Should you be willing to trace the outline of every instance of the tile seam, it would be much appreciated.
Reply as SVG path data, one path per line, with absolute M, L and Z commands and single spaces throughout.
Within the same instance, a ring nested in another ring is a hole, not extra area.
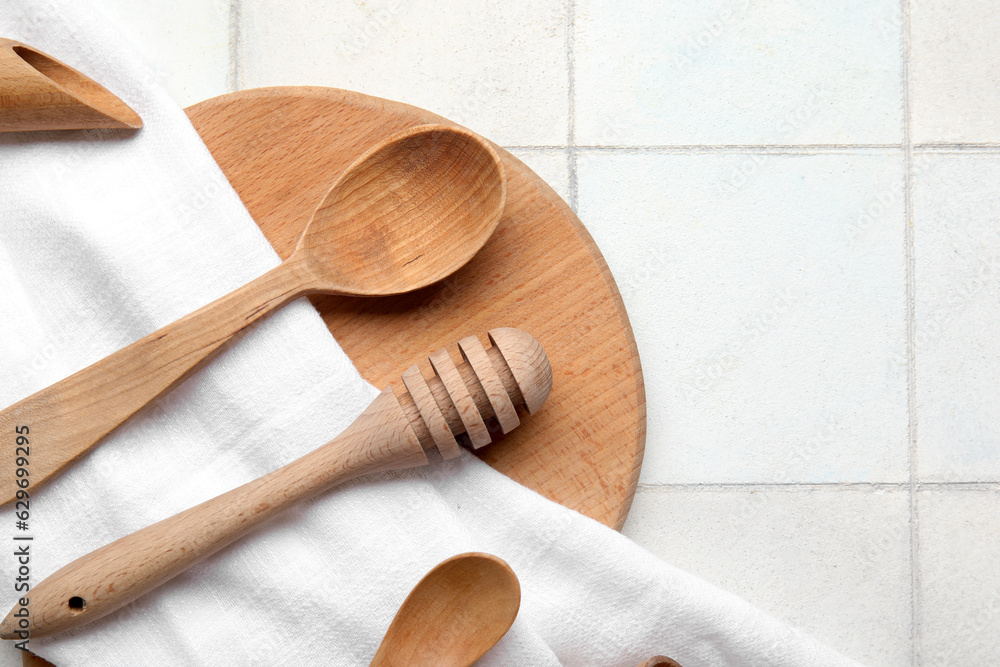
M 966 155 L 970 154 L 993 155 L 1000 153 L 1000 145 L 976 144 L 936 144 L 934 145 L 916 145 L 912 147 L 912 152 L 931 155 L 940 155 L 957 154 Z
M 909 480 L 902 482 L 640 482 L 636 488 L 644 490 L 693 490 L 706 489 L 739 490 L 772 488 L 779 489 L 804 489 L 802 490 L 841 488 L 884 490 L 907 490 L 911 488 Z M 965 490 L 1000 491 L 1000 480 L 994 481 L 918 481 L 915 486 L 916 491 L 933 490 Z
M 909 482 L 762 482 L 727 483 L 723 482 L 706 482 L 704 483 L 638 483 L 637 488 L 643 490 L 742 490 L 787 489 L 812 490 L 819 489 L 856 488 L 878 490 L 909 490 Z
M 759 152 L 799 154 L 863 151 L 876 151 L 889 152 L 906 150 L 902 144 L 809 144 L 793 145 L 771 144 L 730 144 L 618 145 L 540 144 L 538 145 L 508 145 L 502 146 L 507 150 L 540 151 L 581 151 L 612 153 L 673 152 L 729 152 L 736 153 Z M 949 154 L 965 154 L 974 153 L 991 154 L 1000 153 L 1000 144 L 913 144 L 910 148 L 912 153 Z
M 915 262 L 912 191 L 912 117 L 910 88 L 911 38 L 911 0 L 900 0 L 901 22 L 903 131 L 904 232 L 906 313 L 907 391 L 909 485 L 910 541 L 911 662 L 915 667 L 919 664 L 920 630 L 919 523 L 917 500 L 917 485 L 918 481 L 917 420 L 915 391 L 916 369 L 915 328 Z
M 567 0 L 567 85 L 568 103 L 566 156 L 568 165 L 569 177 L 568 187 L 569 191 L 569 204 L 574 212 L 578 209 L 578 188 L 577 155 L 575 144 L 575 33 L 576 8 L 575 0 Z
M 735 151 L 771 151 L 775 150 L 802 151 L 821 150 L 828 151 L 871 150 L 900 151 L 904 148 L 902 144 L 840 144 L 836 143 L 820 144 L 770 144 L 762 143 L 752 144 L 748 143 L 744 144 L 637 144 L 597 145 L 573 144 L 576 149 L 596 152 L 611 151 L 663 151 L 668 150 Z
M 230 66 L 227 81 L 228 92 L 235 92 L 242 88 L 240 61 L 241 54 L 240 49 L 242 25 L 241 0 L 230 0 L 229 7 L 229 54 Z

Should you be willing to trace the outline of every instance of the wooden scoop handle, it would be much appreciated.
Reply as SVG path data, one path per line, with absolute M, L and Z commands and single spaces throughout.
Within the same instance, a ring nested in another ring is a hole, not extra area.
M 300 294 L 307 277 L 295 256 L 250 283 L 0 412 L 0 433 L 7 434 L 30 432 L 31 441 L 29 476 L 32 489 L 48 480 L 92 447 L 106 435 L 159 395 L 185 379 L 203 361 L 217 352 L 238 333 Z M 12 502 L 17 491 L 15 447 L 0 448 L 0 504 Z
M 475 357 L 489 359 L 490 370 L 480 365 L 479 371 L 492 378 L 484 381 L 469 360 L 453 367 L 462 379 L 464 393 L 454 392 L 438 375 L 424 381 L 435 405 L 418 405 L 409 391 L 384 390 L 345 432 L 329 443 L 270 474 L 122 538 L 69 563 L 31 589 L 25 605 L 17 604 L 0 625 L 0 638 L 11 639 L 47 636 L 96 620 L 152 590 L 199 561 L 220 550 L 292 504 L 358 476 L 382 470 L 412 467 L 427 464 L 426 450 L 439 448 L 424 416 L 435 410 L 448 426 L 452 438 L 466 439 L 466 424 L 472 415 L 461 414 L 459 406 L 468 395 L 480 421 L 499 419 L 492 405 L 501 400 L 510 405 L 545 399 L 551 386 L 551 370 L 544 352 L 532 337 L 515 329 L 497 329 L 490 332 L 494 346 L 485 351 L 475 336 L 462 340 L 463 355 L 476 348 Z M 489 394 L 494 372 L 504 397 Z M 441 363 L 443 350 L 433 355 Z

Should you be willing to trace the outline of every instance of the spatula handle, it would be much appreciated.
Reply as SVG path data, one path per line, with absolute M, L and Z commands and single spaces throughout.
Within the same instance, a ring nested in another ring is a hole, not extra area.
M 345 432 L 329 443 L 274 472 L 122 538 L 73 561 L 31 589 L 24 628 L 16 615 L 9 615 L 0 628 L 0 637 L 17 637 L 17 631 L 29 632 L 32 638 L 60 632 L 100 618 L 152 590 L 189 567 L 226 546 L 296 502 L 361 475 L 384 470 L 426 465 L 426 456 L 394 392 L 387 387 Z
M 302 264 L 293 258 L 246 285 L 0 412 L 0 438 L 15 439 L 15 433 L 28 433 L 29 453 L 27 466 L 16 465 L 19 452 L 12 446 L 0 446 L 0 505 L 13 501 L 18 488 L 15 473 L 18 467 L 26 467 L 31 489 L 52 477 L 157 396 L 180 382 L 201 363 L 242 330 L 300 294 L 307 279 Z

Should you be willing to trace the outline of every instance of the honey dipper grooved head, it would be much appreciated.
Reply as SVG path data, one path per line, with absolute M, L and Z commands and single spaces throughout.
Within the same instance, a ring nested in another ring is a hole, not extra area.
M 538 341 L 524 331 L 514 328 L 505 327 L 493 329 L 488 332 L 491 343 L 499 349 L 516 381 L 524 399 L 525 405 L 529 413 L 533 413 L 540 408 L 547 398 L 551 390 L 552 380 L 551 366 L 544 350 Z
M 520 424 L 516 408 L 521 404 L 530 414 L 539 409 L 548 397 L 551 388 L 552 376 L 550 364 L 540 344 L 529 334 L 514 328 L 499 328 L 488 331 L 492 345 L 487 351 L 477 336 L 469 336 L 460 340 L 458 346 L 463 362 L 457 365 L 446 349 L 440 349 L 428 356 L 434 373 L 425 378 L 417 365 L 412 366 L 400 376 L 406 390 L 396 395 L 415 435 L 425 451 L 436 450 L 445 460 L 460 455 L 460 445 L 477 449 L 492 442 L 491 424 L 506 434 Z

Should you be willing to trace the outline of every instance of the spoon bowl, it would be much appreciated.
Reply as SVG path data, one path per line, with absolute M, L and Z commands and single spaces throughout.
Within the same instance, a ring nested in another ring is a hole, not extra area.
M 443 561 L 422 578 L 403 603 L 392 622 L 372 662 L 372 667 L 388 667 L 394 665 L 441 667 L 467 667 L 480 658 L 504 636 L 516 618 L 520 602 L 520 587 L 517 577 L 506 562 L 495 556 L 483 553 L 464 553 Z
M 290 258 L 249 283 L 0 412 L 0 431 L 11 433 L 28 423 L 32 433 L 45 433 L 44 445 L 32 441 L 31 468 L 32 489 L 54 476 L 152 400 L 179 383 L 248 327 L 298 297 L 319 293 L 366 296 L 394 294 L 419 289 L 456 271 L 480 250 L 499 223 L 506 198 L 506 174 L 499 155 L 489 143 L 467 130 L 440 124 L 418 126 L 390 136 L 365 153 L 340 176 L 317 209 Z M 0 476 L 0 505 L 15 500 L 19 480 L 12 474 Z M 0 469 L 14 471 L 19 465 L 14 447 L 0 449 Z
M 470 132 L 445 126 L 424 125 L 402 131 L 369 150 L 356 161 L 331 188 L 314 213 L 293 255 L 307 254 L 312 260 L 319 292 L 374 296 L 397 294 L 421 288 L 444 278 L 465 264 L 489 239 L 501 218 L 506 198 L 506 179 L 503 165 L 494 148 Z

